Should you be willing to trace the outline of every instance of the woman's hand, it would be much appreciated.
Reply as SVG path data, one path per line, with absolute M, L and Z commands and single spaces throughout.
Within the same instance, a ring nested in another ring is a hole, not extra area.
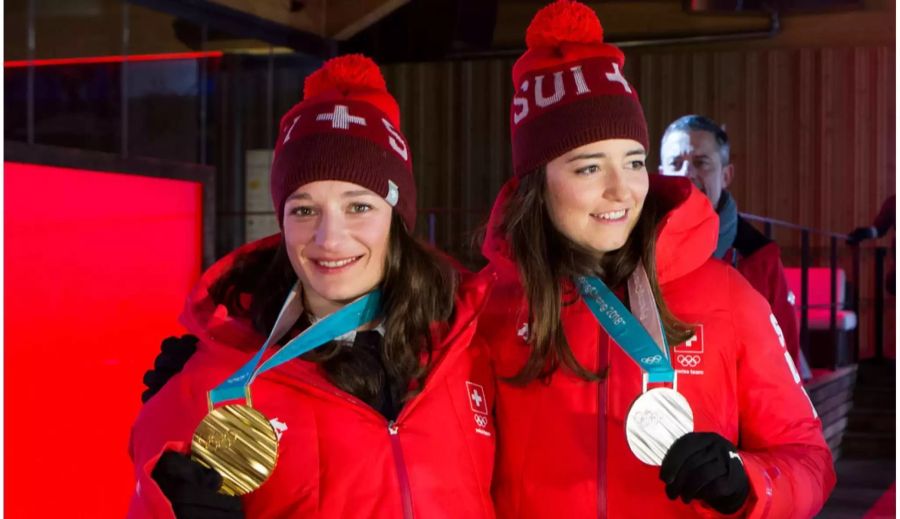
M 746 501 L 750 491 L 749 480 L 736 447 L 729 441 L 719 434 L 706 432 L 699 433 L 693 432 L 680 437 L 668 451 L 661 465 L 660 477 L 666 484 L 667 497 L 674 500 L 680 497 L 686 504 L 693 499 L 699 499 L 722 514 L 732 514 L 740 510 Z
M 147 389 L 141 394 L 142 403 L 145 403 L 155 394 L 176 374 L 180 372 L 190 357 L 195 353 L 198 339 L 191 335 L 185 335 L 180 338 L 170 337 L 162 341 L 161 350 L 154 362 L 154 368 L 144 373 L 143 381 Z

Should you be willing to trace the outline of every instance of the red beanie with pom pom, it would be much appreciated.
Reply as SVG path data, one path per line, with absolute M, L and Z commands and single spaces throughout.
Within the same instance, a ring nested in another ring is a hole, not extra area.
M 596 141 L 617 138 L 633 139 L 648 147 L 648 132 L 645 118 L 636 92 L 622 75 L 624 56 L 618 48 L 603 42 L 603 29 L 594 11 L 586 5 L 570 0 L 559 0 L 537 12 L 527 30 L 526 41 L 528 49 L 514 64 L 512 73 L 515 91 L 511 111 L 511 131 L 514 172 L 519 177 L 528 174 L 570 150 Z
M 355 183 L 380 195 L 398 212 L 410 232 L 414 230 L 416 217 L 416 192 L 407 140 L 400 131 L 398 105 L 386 88 L 385 81 L 377 65 L 370 59 L 361 55 L 346 55 L 329 60 L 305 80 L 303 100 L 288 111 L 281 121 L 270 180 L 271 193 L 278 221 L 282 225 L 285 201 L 298 187 L 314 181 L 335 180 Z

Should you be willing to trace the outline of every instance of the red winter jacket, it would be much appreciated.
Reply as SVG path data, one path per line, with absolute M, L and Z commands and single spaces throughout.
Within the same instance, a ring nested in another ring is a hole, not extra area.
M 435 364 L 420 393 L 406 403 L 393 424 L 372 408 L 332 385 L 312 362 L 295 359 L 258 377 L 252 385 L 254 407 L 271 420 L 281 435 L 276 469 L 264 486 L 242 498 L 247 518 L 494 518 L 490 494 L 495 434 L 489 413 L 495 393 L 489 357 L 484 342 L 472 337 L 492 279 L 470 276 L 462 281 L 457 296 L 453 321 L 446 325 L 435 354 Z M 180 373 L 174 377 L 144 406 L 132 430 L 130 450 L 138 481 L 128 518 L 173 518 L 173 509 L 150 475 L 157 459 L 166 448 L 188 453 L 193 430 L 207 413 L 206 392 L 223 381 L 252 356 L 266 338 L 255 332 L 246 321 L 230 317 L 222 306 L 213 305 L 206 288 L 233 263 L 235 252 L 205 273 L 181 317 L 189 332 L 200 338 L 198 349 Z M 271 246 L 277 240 L 267 239 L 244 248 Z
M 684 178 L 651 176 L 651 194 L 671 208 L 658 230 L 657 273 L 663 296 L 674 314 L 687 323 L 695 323 L 696 339 L 672 347 L 671 358 L 678 374 L 678 390 L 692 404 L 696 431 L 717 432 L 738 446 L 751 483 L 751 495 L 739 515 L 750 517 L 811 517 L 821 508 L 835 482 L 831 456 L 818 420 L 773 326 L 770 309 L 763 298 L 731 266 L 710 257 L 717 239 L 717 218 L 705 197 Z M 580 364 L 596 372 L 609 365 L 608 379 L 590 384 L 561 367 L 546 384 L 539 380 L 522 387 L 499 381 L 497 387 L 496 413 L 499 438 L 493 493 L 498 517 L 519 519 L 571 517 L 636 518 L 717 516 L 716 512 L 694 501 L 689 505 L 667 499 L 658 468 L 643 464 L 629 451 L 623 426 L 627 411 L 641 392 L 641 370 L 616 343 L 611 342 L 585 304 L 576 296 L 576 302 L 563 306 L 562 321 L 566 338 Z M 491 346 L 498 378 L 516 374 L 528 358 L 526 303 L 517 272 L 502 236 L 492 235 L 486 240 L 484 251 L 498 280 L 479 326 L 479 333 Z M 511 187 L 507 184 L 499 197 L 488 229 L 495 229 L 501 205 Z M 571 283 L 566 283 L 564 298 L 575 297 Z

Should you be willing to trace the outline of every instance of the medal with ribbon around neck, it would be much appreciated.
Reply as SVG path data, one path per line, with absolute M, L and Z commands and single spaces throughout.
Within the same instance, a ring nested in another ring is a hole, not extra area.
M 668 450 L 677 439 L 693 430 L 693 414 L 689 403 L 677 390 L 677 375 L 671 365 L 668 347 L 647 275 L 640 263 L 628 280 L 629 299 L 636 314 L 632 314 L 607 286 L 597 277 L 580 276 L 575 278 L 575 283 L 583 299 L 599 323 L 609 335 L 642 369 L 642 392 L 632 404 L 626 418 L 626 437 L 630 449 L 639 460 L 649 465 L 659 466 Z M 661 385 L 648 390 L 650 384 Z
M 302 313 L 299 284 L 295 284 L 287 297 L 271 333 L 255 356 L 225 381 L 207 394 L 209 412 L 194 431 L 191 448 L 192 458 L 205 466 L 216 470 L 222 477 L 223 483 L 218 492 L 229 495 L 242 495 L 254 491 L 264 483 L 275 469 L 278 453 L 278 438 L 272 425 L 264 415 L 252 407 L 251 384 L 259 375 L 379 318 L 381 314 L 381 291 L 374 290 L 315 323 L 282 347 L 260 366 L 260 362 L 268 348 L 287 333 Z M 236 400 L 244 402 L 216 407 L 219 403 Z

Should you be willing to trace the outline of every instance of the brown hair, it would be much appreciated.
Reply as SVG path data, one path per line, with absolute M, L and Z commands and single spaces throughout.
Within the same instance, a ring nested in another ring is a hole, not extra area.
M 391 378 L 406 388 L 414 380 L 420 388 L 430 366 L 433 349 L 432 323 L 450 320 L 458 278 L 455 270 L 446 259 L 409 234 L 396 212 L 392 217 L 384 277 L 382 284 L 385 335 L 380 359 Z M 209 292 L 215 302 L 226 306 L 230 315 L 250 319 L 257 331 L 266 335 L 272 329 L 283 302 L 297 278 L 282 242 L 276 247 L 252 251 L 238 258 L 233 267 L 211 286 Z M 368 349 L 349 347 L 339 342 L 332 342 L 304 355 L 304 359 L 318 363 L 329 380 L 339 388 L 373 406 L 384 383 L 384 374 Z M 241 295 L 251 294 L 249 305 L 244 305 Z
M 567 342 L 562 328 L 561 315 L 563 306 L 578 301 L 578 292 L 563 293 L 563 283 L 577 275 L 596 275 L 612 288 L 620 287 L 629 277 L 639 262 L 643 262 L 660 315 L 666 337 L 670 344 L 677 344 L 691 337 L 691 329 L 671 313 L 661 295 L 655 269 L 656 227 L 661 217 L 654 196 L 648 195 L 637 223 L 624 246 L 617 250 L 603 255 L 599 262 L 593 254 L 572 242 L 556 230 L 549 218 L 545 205 L 546 171 L 544 167 L 522 178 L 518 188 L 505 204 L 498 230 L 508 241 L 513 259 L 517 263 L 525 294 L 529 303 L 529 339 L 531 351 L 528 361 L 516 375 L 507 379 L 511 383 L 523 385 L 537 378 L 548 379 L 562 364 L 583 379 L 593 381 L 603 378 L 606 373 L 593 373 L 578 362 Z

